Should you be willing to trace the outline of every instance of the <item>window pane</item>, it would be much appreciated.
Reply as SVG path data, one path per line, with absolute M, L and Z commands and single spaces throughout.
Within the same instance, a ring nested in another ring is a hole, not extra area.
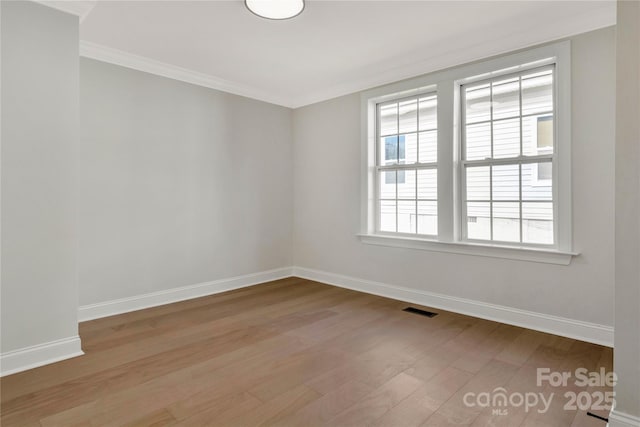
M 522 203 L 523 223 L 523 241 L 526 243 L 549 244 L 553 244 L 553 203 Z
M 538 116 L 536 122 L 537 137 L 536 140 L 536 146 L 538 150 L 542 150 L 553 149 L 553 116 Z
M 400 163 L 408 164 L 417 162 L 417 142 L 418 138 L 416 133 L 411 133 L 413 134 L 399 135 L 401 148 L 400 155 Z
M 466 182 L 467 200 L 482 200 L 486 201 L 490 200 L 490 166 L 484 166 L 480 167 L 466 167 Z
M 416 201 L 398 201 L 398 232 L 407 233 L 416 233 Z
M 398 134 L 398 105 L 394 103 L 380 106 L 379 111 L 380 131 L 380 135 L 385 136 L 383 135 Z
M 379 199 L 396 199 L 396 171 L 380 171 L 379 188 Z
M 427 132 L 421 132 L 419 135 L 419 162 L 424 163 L 432 163 L 437 161 L 437 131 L 431 131 Z
M 520 214 L 520 210 L 519 203 L 493 202 L 493 240 L 497 241 L 514 242 L 519 242 L 520 240 L 519 230 Z
M 522 79 L 522 103 L 523 115 L 533 114 L 543 112 L 549 112 L 553 110 L 553 79 L 552 70 L 547 70 L 543 72 L 536 72 L 528 75 L 524 75 Z
M 403 170 L 403 171 L 398 171 L 398 175 L 402 172 L 403 176 L 398 178 L 398 199 L 410 199 L 415 200 L 416 196 L 416 170 Z
M 490 203 L 468 202 L 467 205 L 467 235 L 469 239 L 490 240 L 491 236 L 490 213 Z
M 437 202 L 425 201 L 418 201 L 418 210 L 417 233 L 421 234 L 432 235 L 437 235 L 437 230 L 438 226 L 437 221 Z
M 522 117 L 522 151 L 525 156 L 536 156 L 540 154 L 553 154 L 553 116 L 545 115 L 541 116 Z
M 553 171 L 552 164 L 551 162 L 546 162 L 542 163 L 538 163 L 537 168 L 537 177 L 538 181 L 543 182 L 552 180 Z
M 419 103 L 419 130 L 429 130 L 437 128 L 437 97 L 434 95 L 420 98 Z
M 493 120 L 494 120 L 519 116 L 520 112 L 520 108 L 519 99 L 520 95 L 519 78 L 516 77 L 492 83 L 493 91 L 493 100 L 492 104 L 493 108 Z
M 401 101 L 399 104 L 399 133 L 413 132 L 417 131 L 417 99 L 411 99 L 413 100 Z
M 380 231 L 396 232 L 396 201 L 380 201 Z
M 494 140 L 493 145 L 493 157 L 496 158 L 518 157 L 520 153 L 520 121 L 517 117 L 516 119 L 501 120 L 493 123 Z
M 482 123 L 484 124 L 466 125 L 466 145 L 465 156 L 466 160 L 477 160 L 486 159 L 491 157 L 491 123 Z
M 520 199 L 519 184 L 520 186 L 519 167 L 518 163 L 513 165 L 501 165 L 492 167 L 492 174 L 493 200 L 507 200 L 516 201 Z
M 523 130 L 523 149 L 524 155 L 531 155 L 548 154 L 553 153 L 554 145 L 554 123 L 552 115 L 542 115 L 536 116 L 524 117 L 522 122 Z
M 552 200 L 552 162 L 545 162 L 541 163 L 522 164 L 522 196 L 523 200 Z
M 469 87 L 465 89 L 466 110 L 466 123 L 469 124 L 482 121 L 488 121 L 491 117 L 490 108 L 491 104 L 489 84 L 484 84 L 477 86 Z
M 418 199 L 437 199 L 437 169 L 430 169 L 424 170 L 418 170 Z
M 380 142 L 381 154 L 380 152 L 381 165 L 385 165 L 397 163 L 398 159 L 399 149 L 402 150 L 402 155 L 404 151 L 401 146 L 400 148 L 398 143 L 399 139 L 398 136 L 388 136 L 380 138 Z

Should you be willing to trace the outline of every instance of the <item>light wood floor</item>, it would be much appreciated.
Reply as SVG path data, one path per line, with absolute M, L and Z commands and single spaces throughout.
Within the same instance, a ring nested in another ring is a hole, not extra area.
M 431 318 L 403 312 L 404 303 L 295 278 L 290 278 L 222 294 L 82 323 L 80 329 L 85 356 L 2 378 L 1 382 L 1 426 L 213 425 L 232 426 L 276 425 L 284 426 L 315 425 L 445 426 L 450 425 L 496 426 L 548 426 L 605 427 L 605 422 L 586 415 L 585 411 L 563 411 L 565 391 L 603 391 L 607 388 L 536 387 L 536 367 L 544 367 L 559 371 L 572 371 L 579 367 L 612 369 L 612 350 L 600 346 L 438 310 L 439 315 Z M 462 400 L 467 392 L 490 392 L 502 386 L 510 393 L 539 392 L 556 394 L 547 414 L 510 407 L 507 415 L 492 415 L 491 408 L 467 407 Z M 606 417 L 608 410 L 594 412 Z

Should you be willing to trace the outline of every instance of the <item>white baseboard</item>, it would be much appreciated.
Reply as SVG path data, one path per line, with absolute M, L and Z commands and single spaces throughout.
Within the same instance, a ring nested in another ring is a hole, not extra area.
M 79 322 L 120 314 L 204 296 L 215 294 L 292 276 L 291 266 L 277 269 L 239 276 L 156 292 L 110 301 L 82 306 L 78 310 L 78 318 Z
M 81 306 L 78 312 L 79 321 L 85 321 L 195 298 L 214 294 L 293 276 L 299 277 L 329 284 L 336 286 L 463 314 L 522 327 L 612 347 L 613 343 L 613 327 L 591 323 L 472 300 L 387 284 L 301 267 L 286 267 L 277 269 L 162 291 L 89 305 Z
M 501 306 L 473 300 L 439 294 L 416 289 L 411 289 L 307 268 L 299 267 L 293 267 L 293 275 L 302 278 L 330 284 L 336 286 L 385 297 L 481 318 L 589 342 L 613 348 L 613 327 L 585 322 L 566 318 Z
M 640 427 L 640 417 L 629 415 L 618 411 L 613 408 L 609 415 L 608 427 Z
M 82 355 L 84 354 L 81 348 L 81 342 L 79 336 L 71 337 L 19 349 L 0 354 L 0 376 L 4 376 L 56 362 Z

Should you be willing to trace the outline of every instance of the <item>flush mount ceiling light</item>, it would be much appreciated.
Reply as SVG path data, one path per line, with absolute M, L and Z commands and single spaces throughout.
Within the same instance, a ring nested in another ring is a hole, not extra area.
M 290 19 L 300 14 L 305 7 L 304 0 L 245 0 L 245 4 L 248 10 L 260 17 L 268 19 L 279 20 Z

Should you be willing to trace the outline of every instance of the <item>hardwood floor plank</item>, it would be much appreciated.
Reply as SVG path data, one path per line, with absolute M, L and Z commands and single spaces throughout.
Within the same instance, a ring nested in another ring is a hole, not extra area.
M 451 397 L 455 393 L 469 381 L 474 375 L 454 368 L 448 368 L 443 369 L 440 373 L 427 381 L 425 385 L 419 388 L 405 399 L 400 402 L 374 423 L 377 426 L 417 426 L 421 425 Z
M 289 415 L 279 420 L 279 425 L 291 426 L 326 425 L 329 421 L 340 413 L 353 405 L 373 390 L 373 387 L 367 385 L 356 381 L 349 381 L 306 405 Z
M 242 394 L 236 396 L 232 406 L 222 407 L 215 404 L 208 406 L 203 410 L 190 415 L 186 418 L 173 423 L 169 423 L 166 425 L 175 426 L 231 426 L 236 424 L 230 423 L 230 420 L 255 409 L 263 404 L 256 398 L 247 394 Z
M 154 427 L 165 426 L 173 423 L 176 421 L 169 411 L 165 409 L 160 409 L 162 410 L 155 411 L 151 413 L 135 419 L 135 420 L 129 423 L 121 425 L 124 427 L 134 427 L 141 426 Z
M 236 418 L 229 420 L 229 425 L 246 426 L 263 426 L 282 425 L 281 420 L 320 397 L 320 394 L 304 385 L 301 385 L 281 395 L 276 398 L 257 407 Z
M 370 393 L 354 405 L 345 410 L 329 421 L 329 425 L 344 426 L 355 426 L 370 425 L 378 419 L 421 386 L 423 382 L 405 373 L 401 373 Z
M 509 325 L 501 324 L 472 351 L 466 352 L 459 358 L 452 363 L 453 367 L 467 371 L 475 374 L 480 371 L 483 367 L 506 347 L 510 343 L 525 331 L 521 328 Z
M 473 393 L 476 395 L 483 392 L 490 392 L 496 388 L 505 385 L 513 375 L 517 372 L 518 366 L 498 360 L 494 359 L 484 367 L 449 399 L 431 416 L 427 420 L 423 425 L 436 427 L 458 425 L 471 425 L 482 411 L 482 407 L 466 405 L 464 397 L 468 393 Z
M 274 376 L 261 382 L 255 386 L 249 389 L 249 392 L 263 401 L 269 401 L 291 389 L 304 384 L 308 379 L 313 378 L 332 369 L 335 366 L 345 363 L 346 359 L 342 354 L 331 351 L 316 352 L 311 356 L 293 365 L 287 365 Z
M 169 405 L 168 410 L 176 420 L 192 423 L 199 421 L 206 423 L 215 420 L 219 421 L 225 419 L 236 417 L 262 405 L 261 401 L 246 391 L 233 392 L 222 396 L 218 396 L 207 391 L 206 393 L 199 393 L 184 400 Z
M 516 406 L 510 405 L 504 408 L 500 407 L 494 408 L 493 406 L 482 409 L 480 414 L 474 421 L 472 425 L 476 427 L 509 427 L 521 425 L 527 415 L 527 409 L 523 406 Z M 545 391 L 544 387 L 536 387 L 537 373 L 537 367 L 530 364 L 526 364 L 518 368 L 515 374 L 504 386 L 506 395 L 510 395 L 513 393 L 539 393 Z M 538 410 L 542 410 L 544 406 L 541 402 L 537 407 L 529 409 L 534 411 Z M 506 412 L 499 414 L 493 413 L 494 409 L 505 409 Z M 545 392 L 545 398 L 550 397 Z M 486 390 L 491 392 L 492 390 Z

